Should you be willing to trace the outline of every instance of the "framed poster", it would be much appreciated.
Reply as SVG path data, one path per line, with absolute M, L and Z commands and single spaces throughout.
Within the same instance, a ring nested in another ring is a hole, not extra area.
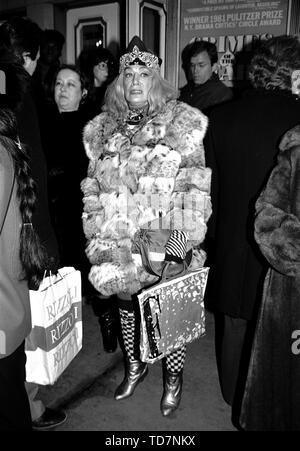
M 254 41 L 288 33 L 289 29 L 290 5 L 290 0 L 263 1 L 253 0 L 181 0 L 180 17 L 180 52 L 190 42 L 196 39 L 207 40 L 216 44 L 219 57 L 219 78 L 230 86 L 235 81 L 242 81 L 245 77 L 245 64 L 236 65 L 233 71 L 233 66 L 237 53 L 250 52 Z M 185 83 L 185 78 L 182 71 L 179 87 Z

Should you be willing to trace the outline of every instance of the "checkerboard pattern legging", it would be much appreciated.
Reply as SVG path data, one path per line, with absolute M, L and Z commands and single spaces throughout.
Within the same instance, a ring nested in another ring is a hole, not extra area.
M 119 309 L 121 326 L 124 345 L 128 357 L 131 361 L 140 359 L 139 344 L 139 338 L 138 334 L 139 332 L 135 326 L 135 313 L 123 309 Z M 170 354 L 166 358 L 166 366 L 167 370 L 173 373 L 176 373 L 182 370 L 184 365 L 186 354 L 186 346 L 184 346 Z

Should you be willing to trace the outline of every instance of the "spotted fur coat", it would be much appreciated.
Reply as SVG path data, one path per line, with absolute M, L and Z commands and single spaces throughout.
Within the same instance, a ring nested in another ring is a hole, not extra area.
M 247 430 L 276 431 L 300 431 L 300 125 L 285 134 L 280 147 L 278 162 L 271 175 L 266 188 L 257 201 L 257 215 L 255 225 L 255 237 L 262 252 L 270 264 L 270 268 L 265 280 L 263 297 L 253 347 L 241 414 L 241 426 Z
M 193 266 L 203 266 L 206 254 L 199 248 L 206 234 L 206 224 L 211 213 L 210 194 L 210 185 L 211 171 L 205 165 L 203 142 L 208 120 L 199 110 L 191 107 L 184 103 L 173 100 L 168 102 L 159 114 L 144 118 L 140 124 L 133 126 L 116 119 L 106 112 L 102 113 L 87 124 L 84 131 L 84 143 L 89 162 L 88 174 L 81 184 L 84 197 L 83 227 L 88 243 L 86 253 L 92 265 L 89 277 L 91 282 L 100 293 L 107 295 L 122 292 L 132 294 L 155 279 L 144 270 L 138 252 L 135 248 L 135 238 L 142 229 L 176 229 L 186 231 L 194 249 Z

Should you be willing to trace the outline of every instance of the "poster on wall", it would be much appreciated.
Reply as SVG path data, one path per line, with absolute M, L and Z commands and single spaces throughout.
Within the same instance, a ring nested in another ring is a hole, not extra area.
M 216 44 L 219 58 L 219 78 L 228 85 L 245 80 L 246 74 L 246 64 L 241 57 L 240 63 L 236 60 L 237 54 L 243 54 L 251 52 L 253 43 L 258 40 L 266 39 L 270 37 L 288 33 L 289 0 L 264 1 L 244 0 L 181 0 L 180 29 L 180 52 L 191 42 L 196 39 L 209 41 Z M 180 75 L 179 87 L 186 82 L 183 71 Z

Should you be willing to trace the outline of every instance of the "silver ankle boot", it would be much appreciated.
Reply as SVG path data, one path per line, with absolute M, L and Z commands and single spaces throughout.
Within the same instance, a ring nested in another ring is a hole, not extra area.
M 161 408 L 161 412 L 163 416 L 168 416 L 177 409 L 180 403 L 182 390 L 182 385 L 183 379 L 182 374 L 183 372 L 181 371 L 177 373 L 172 373 L 165 369 L 165 374 L 164 389 L 160 407 Z
M 114 397 L 117 400 L 125 399 L 133 394 L 136 387 L 140 382 L 144 379 L 148 372 L 148 368 L 147 364 L 139 360 L 133 361 L 127 361 L 126 371 L 125 378 L 116 390 Z

